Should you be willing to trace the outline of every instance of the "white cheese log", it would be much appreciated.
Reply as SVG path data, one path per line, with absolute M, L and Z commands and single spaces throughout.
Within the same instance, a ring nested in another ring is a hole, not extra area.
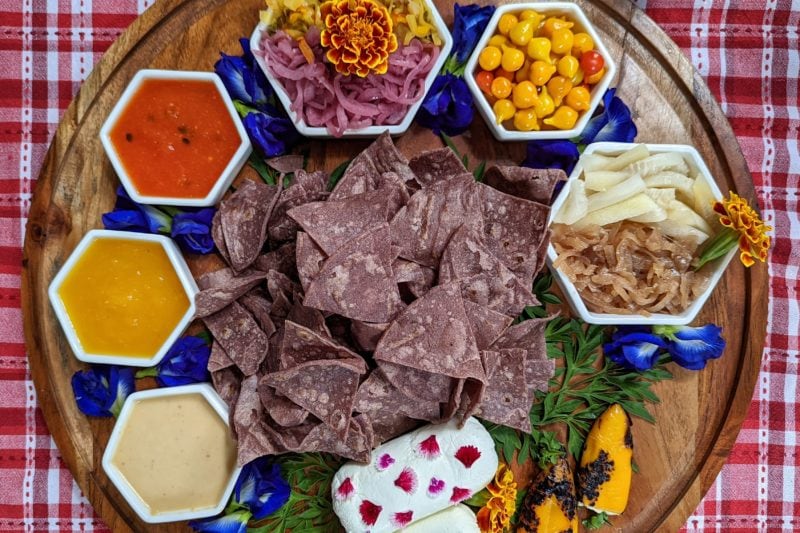
M 403 533 L 480 533 L 480 529 L 477 523 L 477 518 L 474 512 L 470 508 L 463 504 L 459 504 L 434 514 L 400 530 Z
M 334 477 L 332 484 L 333 508 L 344 528 L 350 533 L 364 532 L 377 533 L 392 532 L 459 503 L 482 489 L 493 479 L 498 466 L 498 458 L 491 436 L 476 418 L 469 418 L 460 430 L 455 419 L 443 424 L 426 426 L 388 442 L 372 451 L 371 460 L 368 464 L 350 462 L 341 467 Z

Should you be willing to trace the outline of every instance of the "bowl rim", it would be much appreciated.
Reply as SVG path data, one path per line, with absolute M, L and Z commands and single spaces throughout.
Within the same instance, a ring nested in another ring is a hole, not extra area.
M 534 140 L 567 139 L 575 137 L 582 133 L 616 75 L 617 65 L 589 19 L 579 5 L 568 2 L 528 2 L 504 4 L 495 10 L 466 65 L 464 78 L 472 94 L 478 110 L 497 141 L 523 141 Z M 602 55 L 605 62 L 606 73 L 592 89 L 589 108 L 582 113 L 574 127 L 568 130 L 518 131 L 507 129 L 494 121 L 494 112 L 476 82 L 473 74 L 477 65 L 480 53 L 492 35 L 501 16 L 511 11 L 520 11 L 530 9 L 545 13 L 558 12 L 565 12 L 592 37 L 596 49 Z
M 217 73 L 209 72 L 160 69 L 141 69 L 133 77 L 114 106 L 102 126 L 99 134 L 102 145 L 121 183 L 132 200 L 141 204 L 153 204 L 192 207 L 205 207 L 214 205 L 219 202 L 251 154 L 253 149 L 249 138 L 231 98 Z M 126 170 L 111 138 L 111 131 L 120 117 L 143 82 L 150 79 L 200 81 L 213 83 L 237 131 L 240 141 L 236 150 L 206 196 L 202 198 L 188 198 L 144 195 L 138 192 Z
M 158 364 L 192 321 L 196 310 L 195 297 L 199 290 L 189 268 L 176 244 L 168 237 L 160 235 L 101 229 L 93 229 L 85 234 L 64 263 L 48 287 L 48 298 L 75 357 L 84 362 L 139 367 L 149 367 Z M 179 321 L 157 351 L 150 358 L 125 356 L 99 353 L 89 353 L 83 347 L 73 325 L 68 311 L 59 294 L 59 289 L 88 247 L 97 239 L 112 239 L 135 241 L 157 242 L 162 246 L 174 270 L 189 301 L 188 307 Z
M 113 458 L 122 436 L 124 428 L 135 406 L 139 401 L 163 397 L 198 394 L 205 399 L 223 421 L 230 432 L 229 407 L 209 383 L 196 383 L 182 386 L 155 388 L 136 392 L 128 396 L 115 423 L 102 457 L 103 470 L 137 515 L 146 523 L 160 523 L 205 518 L 219 514 L 225 507 L 242 469 L 238 462 L 233 470 L 219 501 L 214 507 L 196 510 L 182 510 L 153 514 L 113 462 Z
M 714 267 L 707 287 L 682 314 L 655 313 L 648 316 L 637 314 L 598 313 L 589 310 L 572 282 L 563 273 L 552 265 L 557 256 L 552 242 L 548 244 L 546 263 L 574 312 L 586 323 L 602 325 L 665 325 L 680 326 L 689 324 L 695 319 L 711 295 L 737 251 L 735 248 L 710 264 Z M 610 155 L 617 154 L 641 144 L 647 147 L 651 154 L 668 152 L 681 154 L 697 172 L 697 179 L 704 179 L 708 184 L 714 197 L 721 200 L 723 195 L 703 159 L 694 146 L 681 144 L 631 143 L 615 142 L 599 142 L 588 145 L 583 153 L 588 154 L 597 152 Z M 552 206 L 548 220 L 548 227 L 552 224 L 553 219 L 565 201 L 573 182 L 579 178 L 583 171 L 583 167 L 579 160 Z
M 426 77 L 422 96 L 410 106 L 403 120 L 399 124 L 371 126 L 354 130 L 348 129 L 339 137 L 332 136 L 325 127 L 318 127 L 308 126 L 291 108 L 292 101 L 284 89 L 282 84 L 272 75 L 260 46 L 263 33 L 266 29 L 266 25 L 259 21 L 250 38 L 250 48 L 259 66 L 264 73 L 290 119 L 299 133 L 305 137 L 331 139 L 356 138 L 371 138 L 376 137 L 386 132 L 393 136 L 401 135 L 408 130 L 426 96 L 445 63 L 451 51 L 453 44 L 453 39 L 435 4 L 430 0 L 423 0 L 430 10 L 433 23 L 442 38 L 442 45 L 437 58 Z

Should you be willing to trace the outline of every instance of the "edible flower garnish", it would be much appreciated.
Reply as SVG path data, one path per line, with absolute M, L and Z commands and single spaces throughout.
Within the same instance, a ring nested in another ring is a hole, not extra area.
M 210 376 L 207 369 L 210 352 L 210 348 L 206 339 L 196 336 L 185 336 L 175 342 L 158 365 L 141 370 L 136 373 L 136 379 L 150 376 L 154 377 L 160 386 L 167 387 L 185 385 L 195 383 L 210 382 Z
M 184 252 L 200 254 L 207 254 L 215 250 L 210 228 L 216 209 L 212 208 L 190 209 L 178 209 L 173 207 L 138 204 L 130 198 L 123 187 L 119 186 L 117 190 L 117 200 L 113 211 L 103 214 L 102 219 L 105 229 L 167 235 L 174 239 Z
M 615 88 L 609 88 L 603 96 L 603 111 L 591 119 L 579 138 L 580 143 L 586 145 L 596 142 L 632 142 L 637 134 L 637 128 L 632 118 L 630 110 L 620 98 L 615 95 Z
M 517 485 L 513 477 L 513 473 L 506 464 L 501 463 L 492 482 L 486 488 L 490 496 L 483 507 L 477 512 L 477 519 L 481 532 L 501 533 L 508 528 L 516 509 Z
M 659 361 L 661 357 L 668 354 L 671 360 L 684 368 L 691 370 L 699 370 L 704 368 L 708 360 L 719 358 L 722 354 L 726 344 L 721 335 L 721 328 L 713 324 L 698 327 L 682 326 L 621 326 L 612 334 L 611 342 L 603 345 L 604 354 L 619 365 L 641 371 L 650 369 Z
M 134 390 L 134 374 L 132 368 L 98 365 L 91 367 L 87 370 L 77 372 L 72 376 L 71 383 L 77 406 L 85 415 L 100 417 L 117 417 L 126 399 Z
M 282 476 L 280 465 L 269 457 L 263 456 L 252 461 L 244 466 L 237 480 L 231 499 L 222 516 L 189 522 L 189 526 L 196 531 L 215 533 L 243 532 L 247 530 L 247 524 L 252 520 L 262 520 L 282 507 L 289 499 L 291 489 Z
M 384 75 L 388 68 L 388 59 L 390 54 L 397 50 L 398 44 L 397 38 L 393 31 L 393 23 L 388 11 L 383 5 L 372 0 L 329 0 L 321 5 L 320 12 L 323 23 L 320 39 L 322 46 L 327 49 L 326 57 L 335 67 L 337 72 L 346 75 L 355 74 L 360 77 L 365 77 L 371 72 Z
M 241 56 L 231 56 L 221 53 L 221 59 L 214 64 L 215 72 L 222 80 L 243 122 L 244 127 L 253 145 L 263 157 L 273 157 L 285 154 L 300 137 L 290 120 L 278 105 L 273 90 L 265 76 L 256 62 L 249 45 L 249 40 L 243 37 L 240 41 L 243 52 Z
M 416 119 L 419 124 L 432 130 L 437 135 L 444 133 L 450 136 L 459 135 L 468 129 L 474 117 L 473 98 L 463 77 L 466 62 L 494 11 L 494 6 L 480 7 L 476 5 L 461 6 L 455 3 L 454 10 L 453 48 L 441 72 L 434 81 L 417 114 Z
M 714 212 L 719 216 L 719 222 L 723 226 L 722 230 L 709 240 L 700 255 L 696 267 L 698 269 L 707 263 L 726 254 L 732 249 L 738 245 L 740 252 L 740 259 L 745 268 L 753 265 L 756 259 L 762 262 L 766 261 L 771 243 L 771 239 L 767 232 L 772 231 L 772 227 L 764 224 L 758 213 L 747 201 L 731 191 L 728 199 L 714 202 L 713 207 Z

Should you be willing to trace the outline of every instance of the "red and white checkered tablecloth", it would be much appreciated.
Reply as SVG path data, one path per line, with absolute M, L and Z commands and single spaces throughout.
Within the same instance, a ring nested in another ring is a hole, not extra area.
M 800 361 L 800 263 L 790 258 L 800 250 L 800 217 L 798 207 L 800 172 L 800 109 L 798 105 L 800 4 L 787 0 L 637 0 L 639 4 L 683 50 L 708 83 L 729 118 L 747 160 L 765 221 L 776 228 L 769 268 L 771 278 L 768 332 L 761 370 L 751 407 L 727 464 L 684 528 L 690 531 L 763 531 L 800 530 L 800 484 L 797 480 L 798 451 L 797 374 Z M 38 408 L 25 353 L 20 304 L 21 250 L 33 186 L 60 117 L 102 53 L 153 0 L 0 0 L 0 271 L 0 531 L 106 531 L 106 526 L 95 514 L 64 465 Z

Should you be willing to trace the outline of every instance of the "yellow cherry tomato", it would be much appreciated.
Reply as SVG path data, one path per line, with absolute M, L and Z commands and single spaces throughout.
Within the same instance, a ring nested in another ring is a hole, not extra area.
M 594 49 L 594 42 L 591 36 L 584 32 L 578 32 L 574 34 L 572 51 L 572 55 L 579 56 L 584 52 Z
M 515 44 L 519 46 L 526 46 L 533 36 L 534 30 L 534 21 L 530 19 L 528 20 L 521 20 L 510 30 L 509 35 L 510 40 Z
M 524 63 L 522 67 L 514 73 L 514 81 L 518 83 L 529 79 L 529 73 L 531 61 L 526 58 Z
M 498 35 L 496 34 L 491 37 L 488 42 L 488 45 L 493 46 L 500 48 L 503 46 L 508 44 L 508 38 L 503 35 Z
M 491 72 L 482 70 L 475 75 L 476 83 L 484 94 L 491 94 L 491 85 L 494 79 L 494 74 Z
M 561 106 L 557 109 L 556 109 L 552 116 L 544 119 L 543 123 L 562 130 L 567 130 L 573 128 L 578 118 L 578 112 L 568 106 Z
M 536 102 L 534 106 L 534 110 L 537 117 L 542 118 L 546 117 L 553 113 L 555 105 L 549 94 L 546 86 L 543 86 Z
M 556 71 L 556 67 L 549 63 L 537 60 L 532 63 L 530 67 L 530 73 L 529 77 L 535 86 L 541 86 L 545 85 Z
M 574 87 L 582 83 L 584 79 L 584 72 L 582 68 L 579 68 L 574 76 L 570 77 Z
M 584 111 L 589 108 L 590 98 L 590 92 L 586 87 L 580 86 L 571 88 L 565 99 L 566 105 L 578 111 Z
M 482 70 L 492 71 L 499 67 L 501 63 L 502 53 L 498 47 L 492 46 L 487 46 L 480 53 L 478 62 Z
M 519 20 L 533 20 L 534 30 L 536 30 L 544 19 L 544 15 L 541 14 L 533 10 L 523 10 L 519 15 Z
M 538 95 L 536 87 L 531 81 L 522 81 L 514 86 L 512 92 L 512 101 L 517 109 L 527 109 L 533 107 L 538 99 Z
M 518 70 L 523 66 L 525 58 L 525 54 L 519 49 L 507 46 L 503 49 L 501 61 L 501 65 L 503 69 L 510 72 L 514 72 Z
M 538 131 L 540 128 L 538 120 L 533 109 L 524 109 L 522 110 L 518 110 L 514 115 L 514 121 L 513 119 L 514 128 L 520 131 Z
M 507 13 L 501 16 L 498 22 L 497 30 L 501 34 L 507 36 L 512 28 L 516 25 L 519 21 L 515 14 Z
M 554 31 L 558 29 L 564 28 L 568 29 L 573 27 L 575 23 L 566 20 L 562 18 L 550 17 L 544 21 L 544 23 L 540 31 L 541 34 L 548 37 L 552 36 Z
M 513 117 L 516 110 L 513 104 L 510 100 L 506 99 L 499 99 L 493 106 L 493 111 L 494 111 L 497 124 L 501 124 L 505 121 Z
M 604 76 L 606 71 L 604 67 L 601 70 L 589 76 L 585 76 L 584 82 L 593 85 L 599 82 L 602 77 Z
M 552 48 L 552 52 L 559 55 L 569 54 L 573 46 L 574 38 L 572 31 L 568 28 L 559 28 L 554 30 L 553 31 L 551 36 Z
M 534 60 L 538 60 L 548 62 L 550 62 L 551 43 L 549 39 L 545 37 L 534 37 L 527 43 L 527 53 L 528 57 Z
M 514 79 L 515 74 L 506 70 L 502 68 L 499 68 L 494 71 L 495 77 L 502 77 L 508 79 L 509 81 L 513 81 Z
M 558 74 L 566 78 L 571 79 L 577 72 L 579 68 L 579 63 L 578 59 L 570 55 L 566 55 L 558 60 L 557 65 L 557 70 Z
M 572 88 L 572 83 L 569 79 L 562 76 L 553 76 L 547 83 L 548 94 L 552 97 L 555 106 L 559 106 L 564 98 Z
M 491 94 L 499 99 L 507 98 L 511 94 L 512 90 L 512 82 L 506 78 L 502 77 L 495 77 L 491 84 Z

